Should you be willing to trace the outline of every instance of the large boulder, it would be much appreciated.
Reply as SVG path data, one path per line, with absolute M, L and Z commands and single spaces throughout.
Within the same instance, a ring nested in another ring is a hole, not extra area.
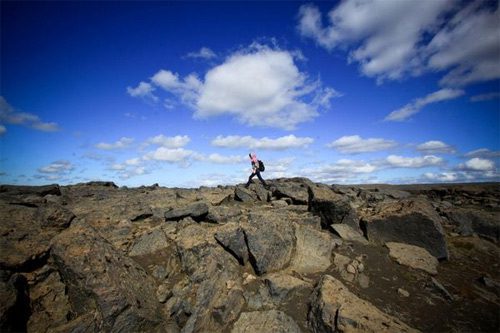
M 280 199 L 283 198 L 287 198 L 291 199 L 293 204 L 306 205 L 308 204 L 309 197 L 308 190 L 308 186 L 313 184 L 311 182 L 304 179 L 296 178 L 285 181 L 273 182 L 272 189 L 273 196 Z
M 500 212 L 489 212 L 476 209 L 470 209 L 456 208 L 445 213 L 451 223 L 455 226 L 457 232 L 464 236 L 469 236 L 475 233 L 482 237 L 498 242 L 500 238 Z
M 177 221 L 187 217 L 190 217 L 197 221 L 201 220 L 209 213 L 209 206 L 205 202 L 201 201 L 200 202 L 196 202 L 180 208 L 175 208 L 165 212 L 164 216 L 167 221 Z
M 344 196 L 333 191 L 329 186 L 323 185 L 311 185 L 308 190 L 309 196 L 309 211 L 320 216 L 323 228 L 328 228 L 329 225 L 337 223 L 347 224 L 356 230 L 359 230 L 359 218 L 357 212 L 351 205 L 348 197 Z
M 265 213 L 251 213 L 248 224 L 244 226 L 244 231 L 248 246 L 250 256 L 250 260 L 257 274 L 261 275 L 266 273 L 283 269 L 289 264 L 292 257 L 296 241 L 294 229 L 294 225 L 290 223 L 285 216 L 279 214 Z
M 338 280 L 326 274 L 320 281 L 312 294 L 310 311 L 308 316 L 313 332 L 377 332 L 418 332 L 418 330 L 411 328 L 401 321 L 383 312 L 367 301 L 359 298 L 347 289 L 348 288 Z
M 335 247 L 335 243 L 331 234 L 313 229 L 314 228 L 304 225 L 296 225 L 295 230 L 295 234 L 297 241 L 295 254 L 292 260 L 290 268 L 295 271 L 304 274 L 316 273 L 324 271 L 331 265 L 331 259 L 332 251 Z
M 362 222 L 367 236 L 370 241 L 382 244 L 389 242 L 395 242 L 411 244 L 425 248 L 430 253 L 438 259 L 448 259 L 448 254 L 447 245 L 442 227 L 440 223 L 441 218 L 428 201 L 417 199 L 408 199 L 394 202 L 387 202 L 381 203 L 373 213 L 363 218 Z
M 95 312 L 95 324 L 101 330 L 111 332 L 126 331 L 141 331 L 154 330 L 162 324 L 162 320 L 156 298 L 155 281 L 136 262 L 115 249 L 112 245 L 100 236 L 98 232 L 84 223 L 80 222 L 75 224 L 54 238 L 52 244 L 51 256 L 64 284 L 67 288 L 71 306 L 76 316 L 86 315 L 90 312 Z
M 48 195 L 52 195 L 61 196 L 61 191 L 59 185 L 55 184 L 39 186 L 27 186 L 5 185 L 0 185 L 0 193 L 7 193 L 10 195 L 36 195 L 42 197 Z
M 172 244 L 167 238 L 163 230 L 160 226 L 148 231 L 137 238 L 134 243 L 131 247 L 129 253 L 130 256 L 139 256 L 152 254 L 160 250 L 168 248 Z
M 232 333 L 252 333 L 256 332 L 265 333 L 300 333 L 301 331 L 296 322 L 282 311 L 274 310 L 262 311 L 246 312 L 242 313 L 240 317 L 233 326 Z
M 185 293 L 181 294 L 174 298 L 189 316 L 182 328 L 182 332 L 191 332 L 210 331 L 217 332 L 227 330 L 227 325 L 237 319 L 245 303 L 239 280 L 240 274 L 238 262 L 216 242 L 214 234 L 218 228 L 205 228 L 197 224 L 191 224 L 180 231 L 177 236 L 177 252 L 180 259 L 183 271 L 188 274 L 190 283 Z M 192 299 L 191 305 L 183 303 L 188 298 Z
M 257 194 L 254 192 L 240 186 L 235 187 L 234 195 L 236 200 L 243 202 L 253 202 L 257 200 Z
M 248 261 L 249 256 L 248 252 L 248 248 L 245 240 L 245 236 L 242 228 L 238 225 L 234 223 L 225 225 L 222 229 L 221 227 L 214 236 L 221 246 L 235 257 L 241 265 L 245 265 Z
M 0 214 L 3 218 L 0 228 L 0 233 L 2 236 L 0 239 L 0 267 L 18 271 L 28 271 L 43 266 L 46 261 L 50 247 L 50 240 L 62 230 L 68 227 L 74 219 L 74 214 L 64 207 L 59 205 L 50 203 L 37 207 L 26 206 L 17 204 L 10 204 L 4 201 L 0 200 Z
M 308 283 L 291 275 L 279 273 L 272 273 L 267 275 L 264 280 L 269 290 L 269 293 L 271 297 L 279 302 L 283 301 L 290 294 L 295 294 L 298 290 L 303 289 L 310 287 Z

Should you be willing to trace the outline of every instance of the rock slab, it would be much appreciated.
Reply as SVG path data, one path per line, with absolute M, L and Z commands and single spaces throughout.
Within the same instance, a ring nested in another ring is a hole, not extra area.
M 408 326 L 401 321 L 381 311 L 370 303 L 359 298 L 348 290 L 347 287 L 338 280 L 326 274 L 321 280 L 313 293 L 311 301 L 311 307 L 308 317 L 314 332 L 392 332 L 420 332 Z
M 396 260 L 399 264 L 407 266 L 413 268 L 422 270 L 427 272 L 433 275 L 437 275 L 438 260 L 433 256 L 429 252 L 423 248 L 417 246 L 401 243 L 392 242 L 388 242 L 385 244 L 389 249 L 389 253 L 390 257 Z

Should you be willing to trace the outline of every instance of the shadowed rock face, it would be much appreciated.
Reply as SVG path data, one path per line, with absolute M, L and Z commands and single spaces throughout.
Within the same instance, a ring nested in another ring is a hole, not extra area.
M 301 178 L 268 180 L 266 189 L 258 182 L 245 189 L 242 185 L 192 189 L 170 189 L 156 185 L 136 188 L 120 188 L 112 182 L 94 182 L 69 186 L 0 186 L 0 332 L 97 332 L 286 332 L 383 331 L 406 332 L 427 331 L 496 331 L 500 325 L 498 316 L 500 300 L 499 256 L 500 190 L 497 184 L 442 185 L 389 185 L 329 186 Z

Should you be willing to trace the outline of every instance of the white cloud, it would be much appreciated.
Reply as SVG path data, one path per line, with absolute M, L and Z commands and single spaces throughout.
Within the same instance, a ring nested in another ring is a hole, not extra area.
M 300 171 L 302 175 L 318 182 L 329 183 L 333 182 L 340 183 L 353 182 L 358 182 L 360 176 L 369 175 L 377 171 L 380 168 L 374 164 L 361 161 L 346 159 L 341 159 L 332 164 L 327 164 L 312 168 L 305 168 Z
M 170 163 L 174 163 L 185 164 L 187 163 L 189 158 L 196 156 L 196 153 L 190 150 L 187 150 L 183 148 L 172 148 L 160 147 L 155 150 L 148 153 L 142 158 L 145 160 L 151 160 L 162 161 Z
M 61 175 L 69 172 L 73 170 L 75 168 L 74 167 L 71 162 L 64 160 L 60 160 L 52 163 L 46 166 L 42 167 L 38 169 L 38 172 L 45 174 L 54 174 Z
M 492 151 L 486 148 L 482 148 L 466 153 L 465 156 L 470 158 L 474 157 L 485 158 L 500 158 L 500 151 Z
M 153 144 L 161 146 L 167 148 L 179 148 L 183 147 L 188 144 L 191 140 L 189 136 L 185 135 L 177 135 L 172 137 L 168 137 L 162 134 L 161 134 L 147 140 L 146 144 Z
M 4 126 L 0 124 L 0 136 L 6 133 L 6 130 L 5 126 Z
M 114 143 L 98 143 L 98 144 L 94 146 L 99 149 L 106 150 L 111 150 L 122 149 L 126 148 L 131 145 L 134 141 L 134 139 L 126 137 L 123 137 Z
M 498 62 L 500 51 L 500 45 L 498 34 L 500 15 L 498 4 L 490 6 L 487 1 L 476 0 L 469 3 L 456 14 L 453 19 L 449 21 L 447 25 L 437 33 L 427 47 L 430 57 L 428 61 L 430 68 L 437 70 L 452 69 L 440 82 L 444 85 L 455 85 L 462 86 L 467 84 L 500 78 L 500 68 Z
M 410 103 L 399 109 L 392 112 L 386 116 L 385 121 L 403 121 L 414 115 L 419 112 L 425 106 L 430 104 L 448 100 L 458 98 L 464 94 L 464 90 L 444 88 L 428 95 L 422 98 L 418 98 L 414 100 Z
M 182 79 L 180 79 L 178 74 L 167 70 L 161 69 L 150 79 L 154 84 L 160 87 L 164 90 L 179 97 L 182 102 L 192 107 L 194 107 L 199 95 L 199 91 L 203 84 L 195 73 L 190 74 Z M 171 107 L 172 102 L 169 98 L 164 101 Z
M 449 172 L 435 173 L 427 172 L 429 173 L 424 173 L 423 178 L 430 181 L 437 182 L 452 182 L 457 181 L 460 177 L 458 173 L 453 172 Z
M 127 87 L 127 92 L 130 96 L 135 97 L 139 97 L 147 99 L 149 99 L 156 102 L 158 101 L 158 97 L 153 94 L 155 87 L 154 87 L 149 83 L 141 81 L 138 86 L 134 88 L 130 87 Z
M 51 132 L 60 131 L 59 127 L 56 123 L 52 122 L 44 122 L 36 115 L 15 110 L 5 99 L 4 97 L 0 96 L 0 122 L 3 123 L 19 125 L 24 125 L 32 128 L 38 130 L 45 132 Z M 4 129 L 3 133 L 7 132 L 2 124 L 2 126 Z
M 132 158 L 134 159 L 129 159 L 125 161 L 125 164 L 129 166 L 138 166 L 140 163 L 141 162 L 139 158 Z
M 310 121 L 317 117 L 320 110 L 329 108 L 331 99 L 341 95 L 332 88 L 322 86 L 319 79 L 313 80 L 309 79 L 308 74 L 300 71 L 295 63 L 295 59 L 300 59 L 300 53 L 282 50 L 254 43 L 249 48 L 234 53 L 226 59 L 223 63 L 213 67 L 206 73 L 202 82 L 194 72 L 182 79 L 179 74 L 163 69 L 157 72 L 151 79 L 152 84 L 173 95 L 186 105 L 194 109 L 194 118 L 201 119 L 217 116 L 228 115 L 249 126 L 275 127 L 289 130 L 293 129 L 300 123 Z
M 230 156 L 224 156 L 217 153 L 213 153 L 206 157 L 205 160 L 212 163 L 221 164 L 237 164 L 242 162 L 246 160 L 246 159 L 241 156 L 234 155 Z
M 421 152 L 427 154 L 449 153 L 454 153 L 455 149 L 449 145 L 441 141 L 436 140 L 432 140 L 421 144 L 417 145 L 416 149 Z
M 444 160 L 442 158 L 432 155 L 428 155 L 421 157 L 406 157 L 394 155 L 391 155 L 386 158 L 386 161 L 390 167 L 405 168 L 421 168 L 431 166 L 436 166 L 442 164 Z
M 471 2 L 462 2 L 454 0 L 421 1 L 353 0 L 342 2 L 328 13 L 328 24 L 323 26 L 321 13 L 315 5 L 305 5 L 300 8 L 299 13 L 298 31 L 302 36 L 313 39 L 316 43 L 327 50 L 346 49 L 349 53 L 349 61 L 358 63 L 363 74 L 367 76 L 376 78 L 379 83 L 385 80 L 396 80 L 409 76 L 417 76 L 429 71 L 449 71 L 441 81 L 442 85 L 459 85 L 499 78 L 498 56 L 500 49 L 498 34 L 499 11 L 497 6 L 487 1 L 476 0 Z
M 219 147 L 230 148 L 244 148 L 251 149 L 274 150 L 282 150 L 298 148 L 306 148 L 315 141 L 313 138 L 307 137 L 296 137 L 294 134 L 273 139 L 272 139 L 266 137 L 260 138 L 255 138 L 251 136 L 218 136 L 212 141 L 212 145 Z
M 343 153 L 352 154 L 367 152 L 372 152 L 384 150 L 392 148 L 398 145 L 395 141 L 378 138 L 372 138 L 364 139 L 357 135 L 352 136 L 344 136 L 334 141 L 327 145 L 328 147 L 333 148 Z
M 459 169 L 473 171 L 493 171 L 495 168 L 495 164 L 493 161 L 486 159 L 476 157 L 467 161 L 459 166 Z
M 206 47 L 202 47 L 199 51 L 195 52 L 191 52 L 187 54 L 187 57 L 190 58 L 194 58 L 209 59 L 216 58 L 217 56 L 211 49 Z
M 488 101 L 500 98 L 500 92 L 493 92 L 491 93 L 477 95 L 470 97 L 470 101 L 473 102 L 481 102 Z

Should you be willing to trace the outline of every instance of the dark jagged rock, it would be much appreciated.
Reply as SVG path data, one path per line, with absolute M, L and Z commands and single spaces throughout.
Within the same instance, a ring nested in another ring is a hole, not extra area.
M 223 247 L 225 249 L 235 257 L 241 265 L 245 265 L 248 261 L 248 250 L 247 245 L 245 240 L 245 236 L 242 228 L 235 224 L 233 225 L 228 225 L 223 229 L 219 230 L 214 236 L 215 238 Z
M 236 201 L 237 200 L 243 202 L 253 202 L 257 200 L 257 197 L 255 193 L 251 191 L 238 186 L 237 188 L 236 186 L 234 193 Z
M 475 233 L 481 236 L 492 240 L 498 242 L 500 234 L 500 227 L 498 221 L 500 221 L 500 212 L 488 212 L 469 209 L 457 208 L 446 212 L 446 215 L 451 223 L 456 226 L 456 231 L 462 235 L 469 236 Z
M 307 205 L 308 201 L 308 185 L 304 182 L 275 182 L 272 187 L 273 191 L 273 195 L 279 199 L 284 198 L 290 198 L 293 204 Z
M 448 250 L 442 227 L 440 223 L 440 217 L 435 211 L 431 204 L 423 200 L 415 200 L 409 199 L 395 202 L 382 203 L 375 212 L 363 219 L 363 223 L 367 236 L 370 241 L 379 243 L 392 242 L 406 243 L 422 247 L 438 259 L 448 259 Z
M 209 206 L 204 202 L 197 202 L 181 208 L 176 208 L 165 212 L 164 216 L 167 221 L 171 221 L 172 220 L 177 221 L 182 219 L 186 217 L 190 217 L 196 220 L 200 220 L 204 218 L 208 214 L 209 210 Z
M 346 224 L 357 230 L 359 229 L 359 219 L 355 209 L 350 204 L 349 200 L 344 196 L 335 192 L 329 187 L 325 185 L 314 185 L 309 187 L 309 210 L 321 217 L 322 224 L 324 228 L 328 228 L 329 225 L 336 223 L 341 223 Z
M 25 332 L 27 329 L 27 323 L 31 313 L 30 309 L 27 279 L 23 275 L 15 273 L 6 282 L 0 281 L 0 331 L 3 332 Z
M 114 182 L 110 181 L 93 181 L 89 182 L 83 184 L 85 185 L 90 186 L 97 186 L 108 187 L 118 189 L 118 187 Z
M 11 195 L 36 195 L 42 197 L 49 194 L 54 195 L 61 196 L 61 191 L 59 185 L 55 184 L 50 185 L 38 186 L 24 186 L 4 185 L 0 185 L 0 193 L 7 193 Z
M 111 182 L 81 184 L 49 188 L 4 186 L 0 190 L 0 330 L 38 332 L 110 332 L 121 331 L 186 332 L 292 331 L 298 328 L 303 332 L 348 331 L 409 331 L 399 320 L 422 331 L 490 332 L 498 330 L 498 236 L 500 204 L 498 184 L 386 185 L 326 185 L 313 183 L 306 179 L 267 179 L 268 188 L 255 181 L 247 190 L 241 186 L 204 187 L 197 189 L 167 188 L 155 185 L 136 188 L 117 187 Z M 420 265 L 427 260 L 432 261 L 433 281 Z M 445 258 L 449 250 L 449 260 L 438 262 L 433 257 Z M 364 230 L 357 228 L 360 219 Z M 432 255 L 420 255 L 421 250 Z
M 286 267 L 291 260 L 296 241 L 293 226 L 287 223 L 288 222 L 279 215 L 263 214 L 251 214 L 249 224 L 243 227 L 247 242 L 250 255 L 250 260 L 257 274 L 261 275 L 270 272 L 280 270 Z
M 163 324 L 155 294 L 154 281 L 136 262 L 120 253 L 114 248 L 94 230 L 81 222 L 72 226 L 53 239 L 51 254 L 64 282 L 68 287 L 68 292 L 73 308 L 77 315 L 83 315 L 91 311 L 96 311 L 96 326 L 102 330 L 115 332 L 126 330 L 138 331 L 153 330 Z

